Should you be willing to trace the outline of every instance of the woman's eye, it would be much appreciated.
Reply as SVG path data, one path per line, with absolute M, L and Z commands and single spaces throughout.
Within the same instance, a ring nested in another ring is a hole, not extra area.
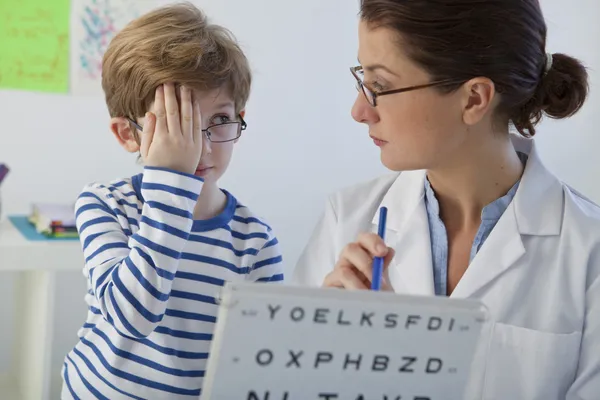
M 379 92 L 383 91 L 385 90 L 384 86 L 380 83 L 376 81 L 373 82 L 369 84 L 374 91 Z

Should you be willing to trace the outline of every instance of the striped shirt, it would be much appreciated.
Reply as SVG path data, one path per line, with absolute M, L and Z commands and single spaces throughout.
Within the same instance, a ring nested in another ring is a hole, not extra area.
M 88 283 L 88 292 L 85 298 L 89 310 L 86 321 L 78 333 L 79 342 L 66 357 L 63 368 L 63 398 L 99 399 L 199 399 L 218 308 L 216 298 L 221 287 L 227 281 L 279 282 L 283 280 L 281 255 L 278 242 L 270 227 L 254 215 L 226 191 L 226 207 L 220 215 L 208 220 L 193 220 L 193 211 L 203 184 L 202 180 L 194 176 L 163 169 L 146 167 L 142 174 L 105 185 L 93 184 L 85 188 L 76 201 L 76 219 L 85 258 L 84 274 Z

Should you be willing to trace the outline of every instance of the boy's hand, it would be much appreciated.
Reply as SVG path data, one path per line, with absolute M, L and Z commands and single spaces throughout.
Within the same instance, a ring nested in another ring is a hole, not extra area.
M 154 113 L 147 112 L 141 142 L 141 154 L 147 166 L 166 168 L 193 175 L 201 159 L 202 147 L 201 113 L 198 102 L 192 101 L 192 91 L 188 88 L 181 86 L 180 91 L 181 104 L 179 107 L 174 84 L 165 84 L 156 89 L 154 108 Z
M 388 267 L 394 255 L 394 250 L 386 246 L 384 241 L 377 235 L 373 233 L 359 235 L 357 242 L 351 243 L 344 248 L 337 263 L 333 271 L 326 276 L 323 285 L 325 287 L 335 287 L 349 289 L 370 289 L 373 276 L 372 270 L 373 260 L 376 257 L 384 257 L 384 268 Z M 392 289 L 388 282 L 382 277 L 382 290 L 392 291 Z

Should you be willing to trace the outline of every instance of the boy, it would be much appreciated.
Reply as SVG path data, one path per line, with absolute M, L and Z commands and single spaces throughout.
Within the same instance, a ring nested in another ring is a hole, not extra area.
M 247 60 L 233 38 L 224 28 L 208 23 L 202 12 L 186 3 L 155 10 L 130 23 L 112 41 L 104 57 L 102 83 L 111 117 L 111 129 L 120 144 L 130 152 L 139 152 L 145 166 L 142 174 L 105 185 L 93 184 L 84 189 L 76 204 L 76 217 L 86 262 L 84 274 L 88 280 L 88 318 L 79 333 L 79 342 L 66 358 L 63 369 L 63 398 L 136 399 L 199 399 L 218 307 L 215 297 L 224 282 L 245 280 L 267 282 L 283 281 L 281 257 L 277 240 L 269 227 L 227 192 L 217 188 L 217 181 L 227 169 L 235 143 L 245 128 L 243 109 L 249 94 L 251 78 Z

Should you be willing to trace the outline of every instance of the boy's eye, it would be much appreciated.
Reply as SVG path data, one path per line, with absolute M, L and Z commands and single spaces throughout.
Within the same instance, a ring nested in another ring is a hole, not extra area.
M 226 123 L 231 122 L 231 118 L 227 115 L 219 115 L 212 118 L 212 124 L 222 124 Z

